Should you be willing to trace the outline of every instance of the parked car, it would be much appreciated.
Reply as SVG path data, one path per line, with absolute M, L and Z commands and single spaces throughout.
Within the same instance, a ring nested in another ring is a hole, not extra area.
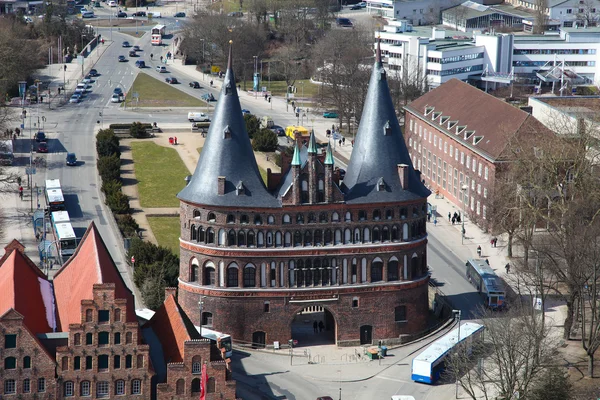
M 86 11 L 81 13 L 82 18 L 94 18 L 95 16 L 93 11 Z
M 48 146 L 46 142 L 42 142 L 40 143 L 39 144 L 37 150 L 38 153 L 48 153 Z
M 361 8 L 366 8 L 367 5 L 365 1 L 361 1 L 363 2 L 359 2 L 358 5 L 360 5 Z
M 89 73 L 89 74 L 91 77 L 95 77 L 99 75 L 96 69 L 91 69 Z
M 274 126 L 270 128 L 271 131 L 277 134 L 277 136 L 281 137 L 285 136 L 285 132 L 283 128 L 280 126 Z
M 118 62 L 125 62 L 127 61 L 125 57 L 126 56 L 120 55 L 118 57 Z
M 177 18 L 185 18 L 186 16 L 187 15 L 183 12 L 178 12 L 174 14 L 174 17 Z
M 126 13 L 121 11 L 122 12 L 118 12 L 116 15 L 117 18 L 127 18 L 127 14 Z
M 339 118 L 339 116 L 337 112 L 333 111 L 327 111 L 323 113 L 323 117 L 326 118 Z
M 166 73 L 168 72 L 165 66 L 156 66 L 156 71 L 158 71 L 160 73 Z
M 353 27 L 353 23 L 347 18 L 337 18 L 336 20 L 336 24 L 341 27 Z
M 113 94 L 118 94 L 116 95 L 122 96 L 123 94 L 123 92 L 121 88 L 119 87 L 117 87 L 113 89 Z
M 360 10 L 363 8 L 358 4 L 354 4 L 356 5 L 352 5 L 350 8 L 350 10 Z
M 34 138 L 36 142 L 44 142 L 46 141 L 46 137 L 45 132 L 41 131 L 39 131 L 35 134 Z
M 67 153 L 66 160 L 66 165 L 69 166 L 73 166 L 77 165 L 77 158 L 75 153 Z
M 203 95 L 202 94 L 201 98 L 206 101 L 217 101 L 212 93 L 207 93 Z
M 79 96 L 75 94 L 71 96 L 69 100 L 69 103 L 75 104 L 80 102 L 80 96 Z
M 120 103 L 121 101 L 121 96 L 118 94 L 113 94 L 110 99 L 111 103 Z
M 112 0 L 108 2 L 108 6 L 111 7 L 115 7 L 117 6 L 117 2 L 113 0 Z
M 135 50 L 131 50 L 129 53 L 129 56 L 132 57 L 138 57 L 138 56 Z
M 135 66 L 141 69 L 141 68 L 145 68 L 146 67 L 145 63 L 146 62 L 142 60 L 138 60 L 135 62 Z
M 139 51 L 143 51 L 142 50 L 138 45 L 134 45 L 136 46 L 133 46 L 133 50 L 137 51 L 135 52 Z
M 209 116 L 207 114 L 200 112 L 189 112 L 188 114 L 188 118 L 189 122 L 209 122 L 210 120 Z
M 189 83 L 189 86 L 193 88 L 200 88 L 200 86 L 199 82 L 195 81 L 193 81 Z
M 86 75 L 82 81 L 82 83 L 87 84 L 91 83 L 92 82 L 92 78 L 90 74 Z
M 134 16 L 140 17 L 144 17 L 146 16 L 146 12 L 144 11 L 138 11 L 136 12 L 135 12 L 131 15 Z
M 128 41 L 124 41 L 122 44 L 122 47 L 126 48 L 130 47 L 130 43 Z
M 177 79 L 174 77 L 168 77 L 164 80 L 168 83 L 171 84 L 177 84 L 179 83 Z

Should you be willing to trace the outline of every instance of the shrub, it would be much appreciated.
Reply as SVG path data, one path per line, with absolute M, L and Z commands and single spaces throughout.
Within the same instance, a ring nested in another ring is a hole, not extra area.
M 102 186 L 101 188 L 102 192 L 106 194 L 107 195 L 111 194 L 115 192 L 121 191 L 122 185 L 123 184 L 119 181 L 111 180 L 103 180 Z
M 137 223 L 133 218 L 131 214 L 122 214 L 114 216 L 116 217 L 117 225 L 122 233 L 126 237 L 136 237 L 137 233 L 139 229 L 139 225 Z
M 124 194 L 120 191 L 112 193 L 106 195 L 106 203 L 113 213 L 118 214 L 127 214 L 131 212 L 129 204 L 129 200 L 128 196 Z
M 115 154 L 109 156 L 103 156 L 99 157 L 97 166 L 99 174 L 103 181 L 109 181 L 113 180 L 116 181 L 120 181 L 120 158 Z
M 98 157 L 109 156 L 115 154 L 120 158 L 119 139 L 114 133 L 113 129 L 107 129 L 105 130 L 100 130 L 96 137 L 96 146 Z
M 260 128 L 258 119 L 254 115 L 250 114 L 245 114 L 244 117 L 245 123 L 246 125 L 246 129 L 250 138 L 253 138 L 255 134 L 259 131 Z
M 130 131 L 130 135 L 134 138 L 144 138 L 148 136 L 146 131 L 146 127 L 140 122 L 135 122 L 133 123 L 132 123 L 129 129 Z
M 278 145 L 278 139 L 275 133 L 268 129 L 262 129 L 254 135 L 252 142 L 252 146 L 255 151 L 271 152 L 276 150 Z

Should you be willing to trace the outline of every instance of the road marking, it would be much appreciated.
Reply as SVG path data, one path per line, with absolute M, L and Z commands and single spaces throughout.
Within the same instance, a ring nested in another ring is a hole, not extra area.
M 408 381 L 399 379 L 382 376 L 377 375 L 377 376 L 374 377 L 377 378 L 387 380 L 404 383 L 410 383 L 413 381 Z

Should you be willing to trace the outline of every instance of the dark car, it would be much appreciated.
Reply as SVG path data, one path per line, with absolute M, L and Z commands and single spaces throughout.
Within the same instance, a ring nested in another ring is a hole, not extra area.
M 116 16 L 118 17 L 116 18 L 127 18 L 127 14 L 124 12 L 118 12 Z
M 118 57 L 118 62 L 123 62 L 127 61 L 125 57 L 126 56 L 121 55 L 119 56 Z
M 34 139 L 35 137 L 36 142 L 44 142 L 46 141 L 46 137 L 45 132 L 41 131 L 38 131 L 35 135 Z
M 195 81 L 193 81 L 189 83 L 189 86 L 193 88 L 200 88 L 200 86 L 199 82 Z
M 48 147 L 46 142 L 42 142 L 40 143 L 39 144 L 37 150 L 38 153 L 48 153 Z
M 131 50 L 129 53 L 129 56 L 132 57 L 138 57 L 138 56 L 135 50 Z
M 66 160 L 66 165 L 69 166 L 73 166 L 77 165 L 77 158 L 75 153 L 67 153 Z
M 177 79 L 174 77 L 168 77 L 164 80 L 168 83 L 171 84 L 177 84 L 179 83 Z
M 203 95 L 202 94 L 201 98 L 206 101 L 217 101 L 212 93 L 207 93 Z
M 137 11 L 132 14 L 132 16 L 144 17 L 146 16 L 146 12 L 144 11 Z
M 277 136 L 281 137 L 285 136 L 285 132 L 283 128 L 279 126 L 272 126 L 274 127 L 270 128 L 271 131 L 277 134 Z
M 182 18 L 186 17 L 186 14 L 183 12 L 178 12 L 173 16 L 176 18 Z
M 142 50 L 138 45 L 134 45 L 136 46 L 133 46 L 133 50 L 138 51 L 142 51 Z
M 119 96 L 123 94 L 123 92 L 121 88 L 119 87 L 117 87 L 113 89 L 113 93 L 119 95 Z
M 363 8 L 359 5 L 357 4 L 352 6 L 351 5 L 350 10 L 360 10 Z
M 146 62 L 142 60 L 138 60 L 135 62 L 135 66 L 141 69 L 141 68 L 145 68 L 146 67 L 145 63 Z
M 91 77 L 95 77 L 99 75 L 96 69 L 91 69 L 89 73 L 89 74 Z
M 336 24 L 341 27 L 353 27 L 353 25 L 349 18 L 337 18 L 336 20 Z
M 130 47 L 130 43 L 128 41 L 124 41 L 122 44 L 122 48 L 123 47 L 125 48 Z

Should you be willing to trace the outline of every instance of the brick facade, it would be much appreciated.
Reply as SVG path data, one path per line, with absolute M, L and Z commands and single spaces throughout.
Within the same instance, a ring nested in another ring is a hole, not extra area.
M 139 324 L 135 322 L 126 322 L 127 308 L 127 300 L 115 298 L 115 284 L 94 284 L 92 299 L 81 301 L 81 324 L 70 324 L 68 345 L 57 348 L 56 355 L 57 371 L 61 384 L 58 389 L 59 397 L 87 398 L 92 397 L 114 398 L 143 399 L 150 398 L 151 378 L 154 374 L 149 355 L 149 346 L 141 343 Z
M 56 399 L 56 366 L 54 360 L 32 332 L 24 325 L 22 316 L 16 310 L 10 310 L 0 317 L 0 363 L 0 379 L 2 398 L 37 399 Z
M 231 377 L 231 371 L 228 364 L 231 360 L 210 361 L 221 356 L 217 349 L 206 339 L 192 340 L 184 342 L 183 362 L 167 363 L 167 382 L 157 384 L 157 400 L 174 400 L 194 398 L 199 398 L 200 390 L 202 365 L 207 364 L 207 400 L 236 400 L 236 383 Z
M 439 124 L 440 115 L 436 121 L 432 121 L 433 113 L 426 115 L 417 115 L 407 111 L 405 115 L 405 140 L 415 169 L 421 170 L 421 177 L 432 192 L 442 195 L 457 206 L 458 210 L 462 213 L 463 207 L 467 215 L 482 226 L 486 226 L 486 220 L 490 205 L 496 174 L 496 165 L 493 160 L 466 146 L 460 141 L 444 132 Z M 465 128 L 454 121 L 449 121 L 455 130 Z M 464 132 L 460 132 L 461 138 L 464 137 Z M 464 184 L 467 190 L 461 190 Z

